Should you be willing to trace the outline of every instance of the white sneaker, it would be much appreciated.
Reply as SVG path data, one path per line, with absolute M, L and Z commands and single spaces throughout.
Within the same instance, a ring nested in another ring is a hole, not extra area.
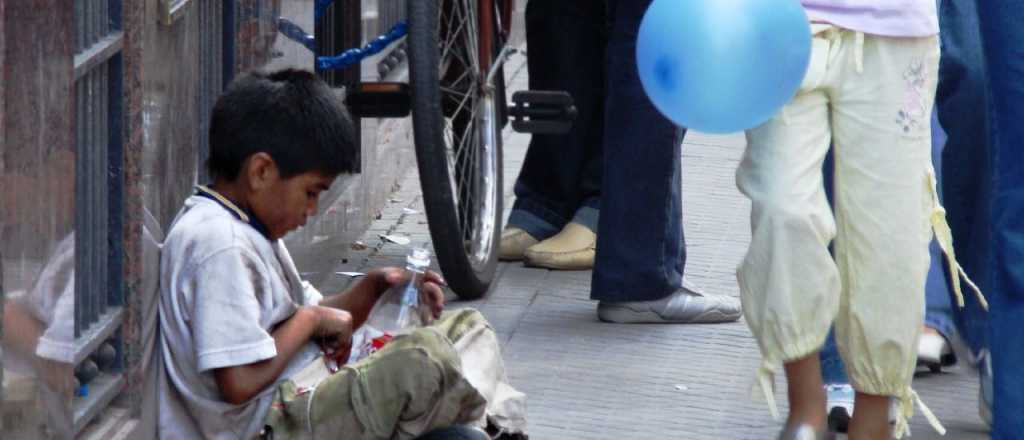
M 854 411 L 856 392 L 850 384 L 829 384 L 825 385 L 826 395 L 827 420 L 829 432 L 840 433 L 846 433 L 848 429 L 850 420 Z M 891 399 L 889 410 L 889 421 L 891 425 L 897 421 L 898 409 L 895 401 Z
M 825 386 L 826 393 L 828 421 L 828 427 L 830 432 L 846 433 L 848 429 L 850 419 L 853 413 L 855 398 L 855 392 L 851 385 L 847 384 L 830 384 Z
M 682 287 L 674 293 L 665 298 L 652 301 L 628 302 L 611 302 L 601 301 L 598 305 L 598 316 L 602 321 L 617 323 L 716 323 L 733 322 L 739 319 L 742 314 L 740 300 L 734 297 L 718 295 L 707 295 L 701 292 L 684 278 Z
M 933 373 L 940 373 L 943 367 L 950 366 L 955 364 L 956 359 L 950 344 L 941 334 L 927 332 L 921 334 L 918 343 L 918 353 L 917 362 L 918 366 L 925 366 Z

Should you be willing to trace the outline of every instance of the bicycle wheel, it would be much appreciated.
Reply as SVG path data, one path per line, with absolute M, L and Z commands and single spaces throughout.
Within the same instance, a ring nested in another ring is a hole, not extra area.
M 493 23 L 481 30 L 477 0 L 409 0 L 408 5 L 409 28 L 408 47 L 415 147 L 428 223 L 438 261 L 446 279 L 456 295 L 464 299 L 477 299 L 487 292 L 495 273 L 502 215 L 501 130 L 504 123 L 504 78 L 500 71 L 495 77 L 495 88 L 486 87 L 486 75 L 497 54 L 498 34 Z M 481 50 L 480 41 L 491 42 L 489 50 Z M 484 39 L 478 38 L 484 34 L 492 36 Z

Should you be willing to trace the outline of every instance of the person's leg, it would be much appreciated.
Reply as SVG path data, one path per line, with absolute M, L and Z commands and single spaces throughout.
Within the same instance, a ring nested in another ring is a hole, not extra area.
M 838 271 L 827 246 L 837 232 L 824 190 L 822 167 L 830 143 L 829 102 L 827 92 L 816 87 L 825 77 L 829 41 L 821 35 L 815 37 L 810 67 L 802 89 L 772 120 L 747 132 L 747 147 L 737 171 L 737 187 L 752 201 L 751 222 L 752 233 L 750 246 L 737 272 L 746 322 L 757 339 L 763 358 L 759 380 L 766 397 L 770 397 L 770 378 L 778 363 L 784 363 L 789 388 L 790 412 L 787 430 L 803 425 L 819 431 L 824 431 L 825 406 L 820 367 L 817 356 L 839 307 L 840 285 Z
M 819 358 L 821 365 L 821 375 L 825 391 L 827 422 L 830 431 L 844 433 L 848 431 L 849 423 L 854 411 L 855 392 L 851 385 L 835 339 L 834 331 L 830 331 L 827 339 L 819 354 Z
M 993 287 L 991 276 L 992 235 L 990 227 L 992 191 L 992 173 L 987 115 L 985 64 L 978 18 L 977 3 L 973 0 L 944 0 L 939 4 L 942 48 L 936 106 L 940 121 L 948 137 L 943 153 L 942 180 L 943 202 L 947 209 L 947 219 L 954 237 L 953 247 L 960 263 L 985 294 L 990 295 Z M 992 381 L 988 345 L 989 315 L 974 296 L 966 295 L 964 308 L 954 308 L 954 318 L 959 335 L 968 344 L 973 358 L 980 363 L 979 412 L 986 423 L 991 424 Z M 944 268 L 948 280 L 952 280 L 948 268 Z
M 526 415 L 526 396 L 512 387 L 508 380 L 501 352 L 500 341 L 495 331 L 479 311 L 468 308 L 448 311 L 430 327 L 438 329 L 452 344 L 462 363 L 462 374 L 487 401 L 488 430 L 512 435 L 523 434 L 527 426 Z
M 609 10 L 612 26 L 607 49 L 608 88 L 605 106 L 604 167 L 596 259 L 591 290 L 591 299 L 614 302 L 658 300 L 665 297 L 680 287 L 685 257 L 682 226 L 680 171 L 681 151 L 681 131 L 655 108 L 643 90 L 635 66 L 635 44 L 640 22 L 650 0 L 611 0 Z
M 829 334 L 823 347 L 819 354 L 822 380 L 825 386 L 827 418 L 829 430 L 835 432 L 847 432 L 849 421 L 853 413 L 855 393 L 851 385 L 836 342 L 834 330 L 830 330 Z M 823 178 L 825 193 L 831 207 L 833 200 L 834 160 L 831 148 L 823 164 Z
M 990 99 L 991 155 L 993 193 L 991 217 L 992 243 L 992 288 L 988 290 L 990 301 L 990 339 L 993 374 L 993 440 L 1018 438 L 1024 430 L 1024 393 L 1020 393 L 1024 386 L 1024 326 L 1019 322 L 1024 313 L 1024 123 L 1024 52 L 1024 0 L 987 0 L 978 3 Z
M 940 371 L 941 367 L 956 364 L 956 358 L 952 350 L 951 342 L 956 334 L 950 288 L 946 279 L 945 261 L 941 248 L 934 239 L 929 246 L 930 264 L 926 280 L 925 295 L 925 326 L 918 344 L 918 364 L 929 367 L 933 371 Z M 932 163 L 939 185 L 942 183 L 942 153 L 947 137 L 938 120 L 937 109 L 932 111 L 931 128 Z M 939 197 L 941 201 L 941 186 L 939 186 Z
M 835 59 L 837 65 L 853 66 L 855 58 L 862 57 L 862 72 L 849 67 L 833 93 L 832 121 L 835 157 L 835 213 L 838 232 L 834 245 L 836 263 L 840 270 L 844 291 L 835 325 L 838 345 L 857 396 L 849 430 L 850 439 L 889 438 L 889 397 L 897 397 L 899 405 L 895 429 L 896 437 L 905 435 L 914 400 L 910 385 L 916 362 L 916 344 L 924 321 L 924 290 L 929 263 L 928 244 L 932 235 L 931 215 L 940 208 L 931 189 L 930 122 L 939 55 L 938 37 L 909 39 L 889 38 L 867 35 L 861 43 L 853 31 L 843 31 Z
M 530 89 L 565 91 L 572 95 L 578 114 L 570 132 L 563 135 L 537 134 L 533 135 L 515 187 L 516 200 L 507 227 L 525 230 L 535 241 L 545 239 L 555 234 L 570 221 L 584 200 L 597 196 L 600 186 L 601 134 L 605 80 L 606 14 L 603 2 L 587 0 L 532 1 L 527 4 L 526 17 L 529 81 Z M 523 249 L 517 249 L 515 260 L 521 257 Z
M 604 321 L 627 323 L 647 322 L 666 323 L 731 322 L 740 317 L 739 301 L 732 297 L 704 295 L 683 282 L 685 243 L 683 238 L 680 176 L 682 131 L 656 109 L 643 90 L 635 65 L 636 40 L 640 23 L 651 0 L 609 0 L 609 13 L 612 23 L 607 52 L 608 75 L 604 133 L 604 178 L 602 183 L 595 263 L 591 287 L 591 299 L 599 300 L 598 317 Z
M 950 342 L 957 332 L 953 322 L 953 312 L 949 289 L 945 279 L 942 253 L 937 243 L 933 240 L 929 247 L 930 259 L 925 291 L 926 295 L 925 328 L 918 346 L 918 363 L 922 364 L 922 358 L 934 352 L 934 368 L 955 363 L 955 357 L 950 349 Z M 835 431 L 846 433 L 854 405 L 854 393 L 835 340 L 834 332 L 830 332 L 829 336 L 820 353 L 822 377 L 826 389 L 829 429 Z M 941 164 L 941 153 L 947 137 L 939 125 L 933 111 L 932 126 L 932 159 L 934 167 L 939 171 Z M 834 166 L 831 151 L 823 166 L 825 190 L 831 204 L 833 194 Z M 928 340 L 927 334 L 934 334 L 938 341 Z M 937 172 L 937 177 L 941 183 L 941 176 Z
M 935 106 L 940 124 L 947 136 L 939 169 L 943 203 L 947 211 L 946 217 L 954 237 L 953 246 L 959 262 L 985 294 L 992 290 L 990 276 L 992 235 L 989 228 L 991 192 L 991 168 L 989 156 L 989 140 L 986 118 L 985 74 L 984 59 L 975 0 L 943 0 L 940 4 L 940 34 L 942 49 Z M 988 315 L 973 295 L 965 295 L 965 308 L 954 308 L 954 318 L 960 337 L 967 342 L 974 356 L 988 346 Z
M 405 438 L 415 437 L 437 429 L 458 425 L 475 423 L 483 417 L 487 402 L 462 374 L 461 362 L 451 342 L 439 329 L 428 327 L 397 338 L 372 355 L 325 378 L 313 387 L 301 388 L 289 380 L 278 387 L 266 420 L 274 439 L 317 438 L 375 439 L 393 437 L 397 434 Z

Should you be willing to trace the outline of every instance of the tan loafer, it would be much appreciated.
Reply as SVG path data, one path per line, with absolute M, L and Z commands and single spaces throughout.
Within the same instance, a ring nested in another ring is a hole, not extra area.
M 505 261 L 519 261 L 523 260 L 525 250 L 530 247 L 539 243 L 539 241 L 524 230 L 516 227 L 509 227 L 503 230 L 499 246 L 499 259 Z
M 569 223 L 556 235 L 528 248 L 524 253 L 524 260 L 526 265 L 557 270 L 587 270 L 593 268 L 596 248 L 596 234 L 586 227 L 575 223 Z

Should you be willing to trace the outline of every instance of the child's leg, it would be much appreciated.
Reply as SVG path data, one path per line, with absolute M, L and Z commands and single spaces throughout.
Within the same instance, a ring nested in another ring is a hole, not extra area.
M 805 423 L 824 429 L 825 407 L 817 353 L 824 341 L 838 308 L 839 276 L 827 246 L 835 234 L 834 221 L 824 193 L 821 168 L 830 142 L 828 95 L 816 86 L 824 79 L 829 43 L 821 38 L 815 38 L 815 48 L 803 89 L 773 120 L 747 132 L 748 145 L 737 173 L 737 185 L 752 201 L 751 223 L 752 235 L 750 247 L 737 273 L 741 291 L 744 316 L 759 344 L 764 360 L 759 379 L 768 399 L 772 398 L 769 382 L 779 363 L 784 363 L 790 390 L 790 424 Z
M 526 396 L 512 387 L 508 380 L 501 351 L 499 338 L 491 326 L 479 311 L 467 308 L 447 312 L 432 326 L 439 330 L 450 340 L 463 365 L 462 374 L 487 401 L 487 420 L 480 420 L 477 426 L 514 434 L 524 432 L 527 426 L 526 415 Z
M 275 439 L 320 438 L 370 439 L 384 438 L 411 439 L 439 428 L 475 422 L 483 416 L 486 401 L 463 376 L 458 355 L 447 337 L 435 328 L 425 328 L 396 339 L 371 356 L 328 377 L 312 390 L 297 390 L 290 381 L 279 387 L 267 420 Z
M 838 232 L 835 244 L 836 261 L 842 275 L 844 292 L 836 322 L 837 340 L 853 385 L 859 392 L 850 429 L 851 438 L 887 438 L 889 396 L 898 397 L 899 409 L 895 434 L 904 435 L 915 396 L 909 387 L 916 362 L 916 343 L 923 324 L 925 279 L 929 264 L 928 244 L 932 236 L 930 215 L 936 207 L 931 185 L 929 117 L 934 96 L 938 51 L 937 38 L 908 38 L 858 37 L 855 32 L 845 31 L 835 60 L 848 66 L 833 98 L 833 127 L 836 168 L 835 212 Z

